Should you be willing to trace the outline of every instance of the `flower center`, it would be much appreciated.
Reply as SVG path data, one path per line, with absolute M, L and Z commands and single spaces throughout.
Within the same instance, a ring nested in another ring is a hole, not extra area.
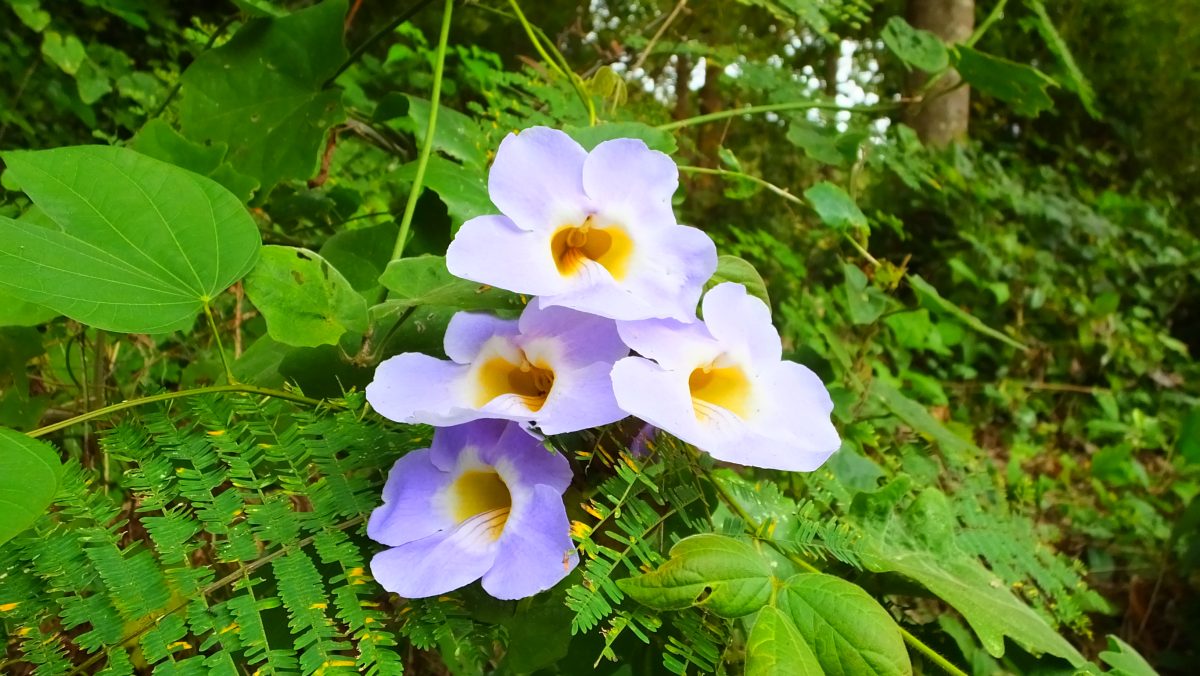
M 501 357 L 494 357 L 485 362 L 479 372 L 479 395 L 476 405 L 481 406 L 503 394 L 516 394 L 531 411 L 536 412 L 541 409 L 554 385 L 555 376 L 552 369 L 542 366 L 533 364 L 521 353 L 521 363 L 515 364 Z
M 593 216 L 588 216 L 581 226 L 562 226 L 553 235 L 551 241 L 551 252 L 558 270 L 564 276 L 576 275 L 584 268 L 587 261 L 595 261 L 605 268 L 614 278 L 619 280 L 624 276 L 633 245 L 632 241 L 621 227 L 600 228 L 593 226 Z
M 693 370 L 689 378 L 689 387 L 695 412 L 698 418 L 710 418 L 712 407 L 721 407 L 743 418 L 747 417 L 750 400 L 751 383 L 744 371 L 739 366 L 715 367 L 711 363 Z
M 459 523 L 478 516 L 482 521 L 479 525 L 485 529 L 492 540 L 499 538 L 507 521 L 512 505 L 511 495 L 506 485 L 497 472 L 489 469 L 467 471 L 460 475 L 452 487 L 454 499 L 454 517 Z

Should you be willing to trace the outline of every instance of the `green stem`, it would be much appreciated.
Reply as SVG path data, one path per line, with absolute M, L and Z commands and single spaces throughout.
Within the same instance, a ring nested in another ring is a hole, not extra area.
M 445 0 L 444 10 L 436 56 L 433 86 L 431 96 L 428 124 L 418 160 L 416 171 L 401 223 L 399 232 L 391 257 L 392 261 L 398 259 L 402 256 L 415 211 L 417 201 L 421 193 L 428 160 L 431 154 L 436 126 L 444 68 L 445 55 L 447 49 L 453 5 L 453 0 Z
M 989 13 L 985 19 L 972 34 L 964 44 L 969 47 L 973 47 L 982 37 L 991 26 L 1002 17 L 1003 12 L 1008 0 L 999 0 Z
M 337 78 L 354 64 L 375 44 L 392 33 L 397 27 L 408 21 L 425 7 L 430 4 L 433 0 L 420 0 L 412 7 L 403 13 L 386 26 L 373 34 L 357 47 L 353 52 L 325 82 L 323 88 L 331 86 Z
M 536 33 L 534 28 L 525 16 L 516 0 L 509 0 L 509 4 L 512 9 L 518 21 L 522 26 L 535 49 L 546 63 L 556 72 L 561 75 L 566 76 L 566 72 L 555 61 L 546 51 Z
M 752 114 L 797 110 L 822 110 L 845 111 L 853 113 L 866 113 L 889 112 L 899 109 L 900 104 L 883 104 L 867 106 L 842 106 L 834 103 L 806 101 L 795 101 L 775 104 L 769 104 L 724 110 L 675 121 L 658 126 L 657 129 L 665 131 L 717 121 L 733 117 Z
M 220 337 L 220 333 L 210 306 L 209 302 L 204 301 L 204 311 L 213 334 L 214 340 L 223 365 L 228 383 L 233 384 L 237 382 L 234 376 Z
M 968 676 L 964 671 L 960 669 L 940 654 L 902 627 L 899 628 L 905 643 L 917 651 L 944 671 L 952 676 Z
M 905 643 L 952 676 L 966 676 L 968 675 L 904 628 L 897 625 Z M 738 503 L 723 484 L 712 477 L 711 472 L 704 472 L 707 479 L 717 492 L 722 501 L 744 522 L 752 535 L 761 532 L 761 524 L 757 523 Z M 811 573 L 821 573 L 820 569 L 799 555 L 784 548 L 774 540 L 767 538 L 767 543 L 799 567 Z
M 542 58 L 548 63 L 553 70 L 567 78 L 586 109 L 589 117 L 589 126 L 595 126 L 597 119 L 596 110 L 591 97 L 585 89 L 583 81 L 570 67 L 564 56 L 544 33 L 529 22 L 520 8 L 516 0 L 509 0 L 510 5 L 534 47 Z M 555 57 L 549 55 L 541 43 L 543 38 Z
M 217 393 L 237 393 L 262 395 L 315 406 L 327 402 L 284 391 L 244 384 L 227 384 L 165 393 L 129 400 L 104 407 L 28 432 L 27 435 L 34 438 L 41 437 L 80 423 L 107 416 L 120 411 L 154 403 L 195 396 Z

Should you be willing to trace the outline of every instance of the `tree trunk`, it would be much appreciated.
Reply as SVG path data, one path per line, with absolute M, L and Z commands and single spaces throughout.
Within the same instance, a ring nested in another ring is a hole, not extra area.
M 933 89 L 924 95 L 924 100 L 910 105 L 906 115 L 906 122 L 916 131 L 923 142 L 934 147 L 945 147 L 951 143 L 966 141 L 968 130 L 970 99 L 969 87 L 961 84 L 961 77 L 952 70 L 941 77 Z M 930 31 L 949 44 L 965 41 L 974 30 L 974 0 L 908 0 L 908 21 L 916 28 Z M 926 84 L 927 76 L 923 73 L 915 73 L 909 80 L 910 96 L 915 94 Z

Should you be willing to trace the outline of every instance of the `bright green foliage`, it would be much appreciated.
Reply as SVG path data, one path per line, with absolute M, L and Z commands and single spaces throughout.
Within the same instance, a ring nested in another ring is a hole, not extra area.
M 842 188 L 827 182 L 820 182 L 805 190 L 804 195 L 824 223 L 838 230 L 867 227 L 867 220 L 865 216 L 850 197 Z
M 129 663 L 155 665 L 156 669 L 181 669 L 194 661 L 217 673 L 237 673 L 235 665 L 270 671 L 301 669 L 305 673 L 401 673 L 394 623 L 378 606 L 361 545 L 364 518 L 377 502 L 386 460 L 417 441 L 375 425 L 360 423 L 352 413 L 293 412 L 280 401 L 209 397 L 121 422 L 103 438 L 105 452 L 130 464 L 119 487 L 135 496 L 135 512 L 124 512 L 120 501 L 90 488 L 100 478 L 71 462 L 65 470 L 55 512 L 42 516 L 34 528 L 0 551 L 4 568 L 13 574 L 0 589 L 5 625 L 19 640 L 21 653 L 48 674 L 67 673 L 65 630 L 83 632 L 72 640 L 87 651 L 90 665 L 130 674 Z M 118 517 L 137 520 L 149 535 L 146 543 L 129 546 L 108 525 Z M 60 612 L 62 631 L 39 629 Z M 41 545 L 49 533 L 55 533 L 50 551 Z
M 410 258 L 405 258 L 392 261 L 378 280 L 390 293 L 385 307 L 396 310 L 405 310 L 419 306 L 443 306 L 469 310 L 520 310 L 524 303 L 514 294 L 455 277 L 447 271 L 444 257 L 427 255 Z
M 747 657 L 745 672 L 747 676 L 820 676 L 825 673 L 817 659 L 799 631 L 786 614 L 773 606 L 766 606 L 759 613 L 746 641 Z
M 949 54 L 944 44 L 934 35 L 927 31 L 915 29 L 901 17 L 896 16 L 889 19 L 881 34 L 883 41 L 904 63 L 931 73 L 940 71 L 949 66 Z
M 312 347 L 337 344 L 340 338 L 348 332 L 362 334 L 368 329 L 367 305 L 365 300 L 336 269 L 315 252 L 292 247 L 268 246 L 263 248 L 258 262 L 245 281 L 247 295 L 263 313 L 271 337 L 279 343 L 300 347 Z
M 227 43 L 200 56 L 183 74 L 184 92 L 180 116 L 184 135 L 198 142 L 227 144 L 230 149 L 227 159 L 237 171 L 252 177 L 267 191 L 282 179 L 308 178 L 315 173 L 320 148 L 328 129 L 343 120 L 340 90 L 324 86 L 346 55 L 341 28 L 347 6 L 345 0 L 327 0 L 319 4 L 285 17 L 255 19 Z
M 12 430 L 0 428 L 0 508 L 6 516 L 0 526 L 0 545 L 30 526 L 44 511 L 56 493 L 62 468 L 58 455 L 53 448 Z
M 259 233 L 240 202 L 223 187 L 203 177 L 128 150 L 110 147 L 85 146 L 34 152 L 5 153 L 8 172 L 44 214 L 55 222 L 57 229 L 27 220 L 0 219 L 0 286 L 21 300 L 50 307 L 62 314 L 106 330 L 127 332 L 160 333 L 189 328 L 204 305 L 248 272 L 258 254 Z
M 778 605 L 811 647 L 825 674 L 830 676 L 866 673 L 883 674 L 912 674 L 912 666 L 895 623 L 884 608 L 860 587 L 840 578 L 823 574 L 805 573 L 790 577 L 779 591 Z
M 1014 110 L 1023 115 L 1033 116 L 1051 107 L 1054 103 L 1047 91 L 1048 87 L 1057 85 L 1056 81 L 1035 68 L 983 53 L 964 45 L 954 47 L 954 64 L 960 75 L 978 91 L 1001 100 L 1013 106 Z
M 731 282 L 744 285 L 749 293 L 763 300 L 770 308 L 770 298 L 764 281 L 756 269 L 748 262 L 736 256 L 728 255 L 720 255 L 718 259 L 718 265 L 716 271 L 707 285 L 711 287 L 724 282 Z
M 652 573 L 623 580 L 619 586 L 636 601 L 661 610 L 675 610 L 695 606 L 703 607 L 722 617 L 736 618 L 751 613 L 765 605 L 772 593 L 772 570 L 767 561 L 749 544 L 721 535 L 699 534 L 684 539 L 671 548 L 669 561 Z

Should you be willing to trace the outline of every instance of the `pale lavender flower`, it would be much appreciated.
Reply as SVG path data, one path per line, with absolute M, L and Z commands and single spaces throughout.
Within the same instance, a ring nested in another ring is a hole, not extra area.
M 703 323 L 684 324 L 665 319 L 617 323 L 621 338 L 642 357 L 623 358 L 612 370 L 613 384 L 618 403 L 627 412 L 670 433 L 721 460 L 749 466 L 796 471 L 813 471 L 838 449 L 841 441 L 829 417 L 834 404 L 820 379 L 805 366 L 782 359 L 780 336 L 772 324 L 767 306 L 739 284 L 723 283 L 710 290 L 703 299 Z
M 484 591 L 499 599 L 521 599 L 552 587 L 567 575 L 578 562 L 562 497 L 573 476 L 566 458 L 545 449 L 535 438 L 512 422 L 485 420 L 437 430 L 430 448 L 413 451 L 399 459 L 391 469 L 383 493 L 383 505 L 371 512 L 367 532 L 373 540 L 392 547 L 374 556 L 370 565 L 373 576 L 384 588 L 408 598 L 420 598 L 445 594 L 481 578 Z
M 614 321 L 559 307 L 540 309 L 531 302 L 518 320 L 503 320 L 487 314 L 460 312 L 452 318 L 443 340 L 448 361 L 417 353 L 403 353 L 381 363 L 366 391 L 368 401 L 381 414 L 397 422 L 453 425 L 484 418 L 504 419 L 536 424 L 546 435 L 570 432 L 611 423 L 627 416 L 617 405 L 609 376 L 614 362 L 630 353 L 618 335 Z
M 678 185 L 678 168 L 666 154 L 650 150 L 642 140 L 623 138 L 600 143 L 589 153 L 562 131 L 535 126 L 503 139 L 489 175 L 489 195 L 503 215 L 480 216 L 463 223 L 445 256 L 449 270 L 460 277 L 520 293 L 536 295 L 541 307 L 563 306 L 614 319 L 674 318 L 683 322 L 695 321 L 695 309 L 704 285 L 718 265 L 715 245 L 703 231 L 677 224 L 670 200 Z

